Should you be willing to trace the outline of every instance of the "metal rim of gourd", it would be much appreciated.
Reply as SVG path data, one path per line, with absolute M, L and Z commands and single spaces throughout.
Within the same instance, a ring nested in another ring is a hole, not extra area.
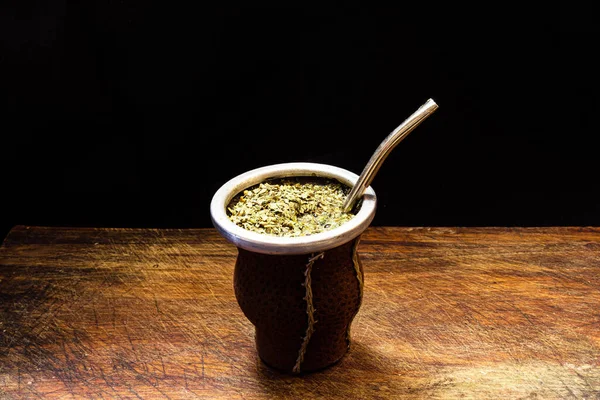
M 219 188 L 213 196 L 210 207 L 211 218 L 213 225 L 224 238 L 238 247 L 251 251 L 266 254 L 278 254 L 283 255 L 306 254 L 328 250 L 348 242 L 361 234 L 371 223 L 375 215 L 377 201 L 375 192 L 371 186 L 366 189 L 363 196 L 361 207 L 354 217 L 340 226 L 333 229 L 308 236 L 292 237 L 280 237 L 249 231 L 237 225 L 230 220 L 225 209 L 233 197 L 245 189 L 271 178 L 298 177 L 314 177 L 333 178 L 346 185 L 352 187 L 358 179 L 358 175 L 339 167 L 324 164 L 305 162 L 293 162 L 265 166 L 250 170 L 231 179 Z

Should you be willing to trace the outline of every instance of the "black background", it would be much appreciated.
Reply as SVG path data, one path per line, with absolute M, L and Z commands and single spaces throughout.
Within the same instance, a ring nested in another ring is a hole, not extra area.
M 454 4 L 369 8 L 348 3 L 342 7 L 222 7 L 134 1 L 89 1 L 79 5 L 56 1 L 4 1 L 0 7 L 1 171 L 2 207 L 0 236 L 16 224 L 133 227 L 210 227 L 209 204 L 213 193 L 227 180 L 249 169 L 279 162 L 308 161 L 337 165 L 358 174 L 382 139 L 430 97 L 440 108 L 393 151 L 372 184 L 380 201 L 373 225 L 422 226 L 511 226 L 600 225 L 598 170 L 598 30 L 591 7 L 562 6 L 546 9 L 459 8 Z

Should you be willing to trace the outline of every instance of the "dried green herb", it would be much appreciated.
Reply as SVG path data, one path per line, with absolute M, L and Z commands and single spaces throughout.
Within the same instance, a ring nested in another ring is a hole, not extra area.
M 231 221 L 245 229 L 263 234 L 287 237 L 307 236 L 335 228 L 350 220 L 355 214 L 342 212 L 342 206 L 350 188 L 337 181 L 329 179 L 285 178 L 265 182 L 247 189 L 233 199 L 228 206 L 228 215 Z

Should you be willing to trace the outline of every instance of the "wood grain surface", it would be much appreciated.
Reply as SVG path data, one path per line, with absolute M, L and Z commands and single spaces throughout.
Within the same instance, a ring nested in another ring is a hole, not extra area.
M 600 228 L 368 228 L 358 248 L 365 268 L 364 302 L 352 326 L 352 347 L 340 363 L 323 371 L 301 376 L 289 376 L 269 370 L 257 358 L 253 340 L 254 329 L 239 309 L 233 293 L 232 276 L 237 250 L 212 229 L 180 230 L 54 228 L 16 226 L 0 248 L 0 399 L 114 399 L 304 399 L 489 398 L 600 399 Z

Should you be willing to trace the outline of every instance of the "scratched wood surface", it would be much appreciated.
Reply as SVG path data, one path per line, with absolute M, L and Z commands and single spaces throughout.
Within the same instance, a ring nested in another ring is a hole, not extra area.
M 364 302 L 352 328 L 352 347 L 342 361 L 327 370 L 300 377 L 283 375 L 266 368 L 257 358 L 253 341 L 253 328 L 240 311 L 233 294 L 232 275 L 237 250 L 211 229 L 167 230 L 54 228 L 15 226 L 0 249 L 0 399 L 44 398 L 49 399 L 89 398 L 94 399 L 271 399 L 506 398 L 600 398 L 600 228 L 368 228 L 358 248 L 365 268 Z

